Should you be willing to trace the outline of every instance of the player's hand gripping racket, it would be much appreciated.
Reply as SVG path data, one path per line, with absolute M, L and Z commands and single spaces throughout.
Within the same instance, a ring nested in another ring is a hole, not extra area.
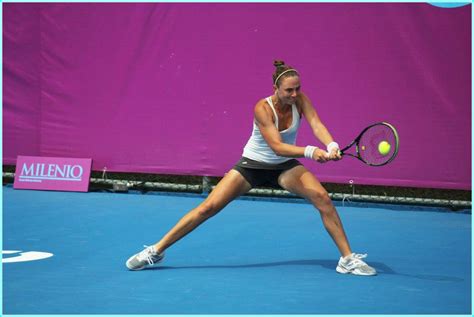
M 356 139 L 355 139 L 347 146 L 340 151 L 341 156 L 352 156 L 371 166 L 382 166 L 391 162 L 397 155 L 399 147 L 399 139 L 397 131 L 391 124 L 384 122 L 379 122 L 371 125 L 365 128 Z M 355 147 L 355 153 L 347 152 L 353 147 Z

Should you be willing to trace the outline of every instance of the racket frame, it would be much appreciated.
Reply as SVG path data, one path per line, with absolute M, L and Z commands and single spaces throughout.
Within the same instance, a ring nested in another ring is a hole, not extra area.
M 343 155 L 355 157 L 364 163 L 370 166 L 383 166 L 391 162 L 397 156 L 399 147 L 399 137 L 397 132 L 394 126 L 386 122 L 378 122 L 369 126 L 362 130 L 358 136 L 347 146 L 340 150 L 340 155 L 343 156 Z M 390 128 L 394 134 L 395 140 L 395 150 L 390 159 L 380 164 L 369 163 L 362 158 L 360 154 L 359 142 L 366 131 L 373 127 L 378 125 L 384 125 Z M 356 155 L 349 153 L 344 153 L 355 144 Z

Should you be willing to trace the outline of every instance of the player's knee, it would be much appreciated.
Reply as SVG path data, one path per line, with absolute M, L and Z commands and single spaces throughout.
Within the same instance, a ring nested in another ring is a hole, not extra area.
M 310 201 L 316 206 L 325 206 L 331 204 L 332 204 L 331 198 L 330 198 L 328 193 L 324 190 L 312 190 L 310 194 Z
M 201 217 L 205 218 L 209 218 L 213 216 L 218 213 L 219 209 L 215 203 L 209 202 L 203 202 L 198 208 L 198 215 Z

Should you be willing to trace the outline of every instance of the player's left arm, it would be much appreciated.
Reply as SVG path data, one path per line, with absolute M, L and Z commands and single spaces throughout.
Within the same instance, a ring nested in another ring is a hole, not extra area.
M 304 116 L 308 122 L 315 137 L 322 143 L 327 147 L 327 146 L 331 144 L 330 149 L 329 158 L 333 160 L 337 160 L 341 158 L 339 152 L 339 148 L 333 146 L 335 142 L 333 138 L 326 127 L 322 122 L 319 117 L 310 99 L 302 92 L 298 96 L 298 101 L 301 106 L 302 112 Z

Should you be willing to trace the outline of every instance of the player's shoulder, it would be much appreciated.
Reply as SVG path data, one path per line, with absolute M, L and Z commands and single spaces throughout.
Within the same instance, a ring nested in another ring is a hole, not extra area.
M 302 92 L 300 92 L 300 93 L 296 99 L 296 103 L 295 103 L 299 113 L 300 113 L 301 116 L 303 112 L 306 107 L 311 107 L 311 102 L 307 95 Z
M 298 95 L 296 99 L 296 104 L 302 106 L 312 103 L 311 102 L 309 98 L 305 93 L 301 91 Z
M 254 109 L 254 113 L 257 120 L 260 121 L 264 120 L 271 119 L 273 118 L 273 114 L 271 109 L 270 108 L 266 99 L 264 98 L 265 99 L 260 99 L 256 104 Z
M 256 104 L 254 109 L 255 111 L 255 113 L 260 112 L 269 113 L 270 108 L 266 99 L 267 98 L 262 98 L 264 99 L 260 99 Z

